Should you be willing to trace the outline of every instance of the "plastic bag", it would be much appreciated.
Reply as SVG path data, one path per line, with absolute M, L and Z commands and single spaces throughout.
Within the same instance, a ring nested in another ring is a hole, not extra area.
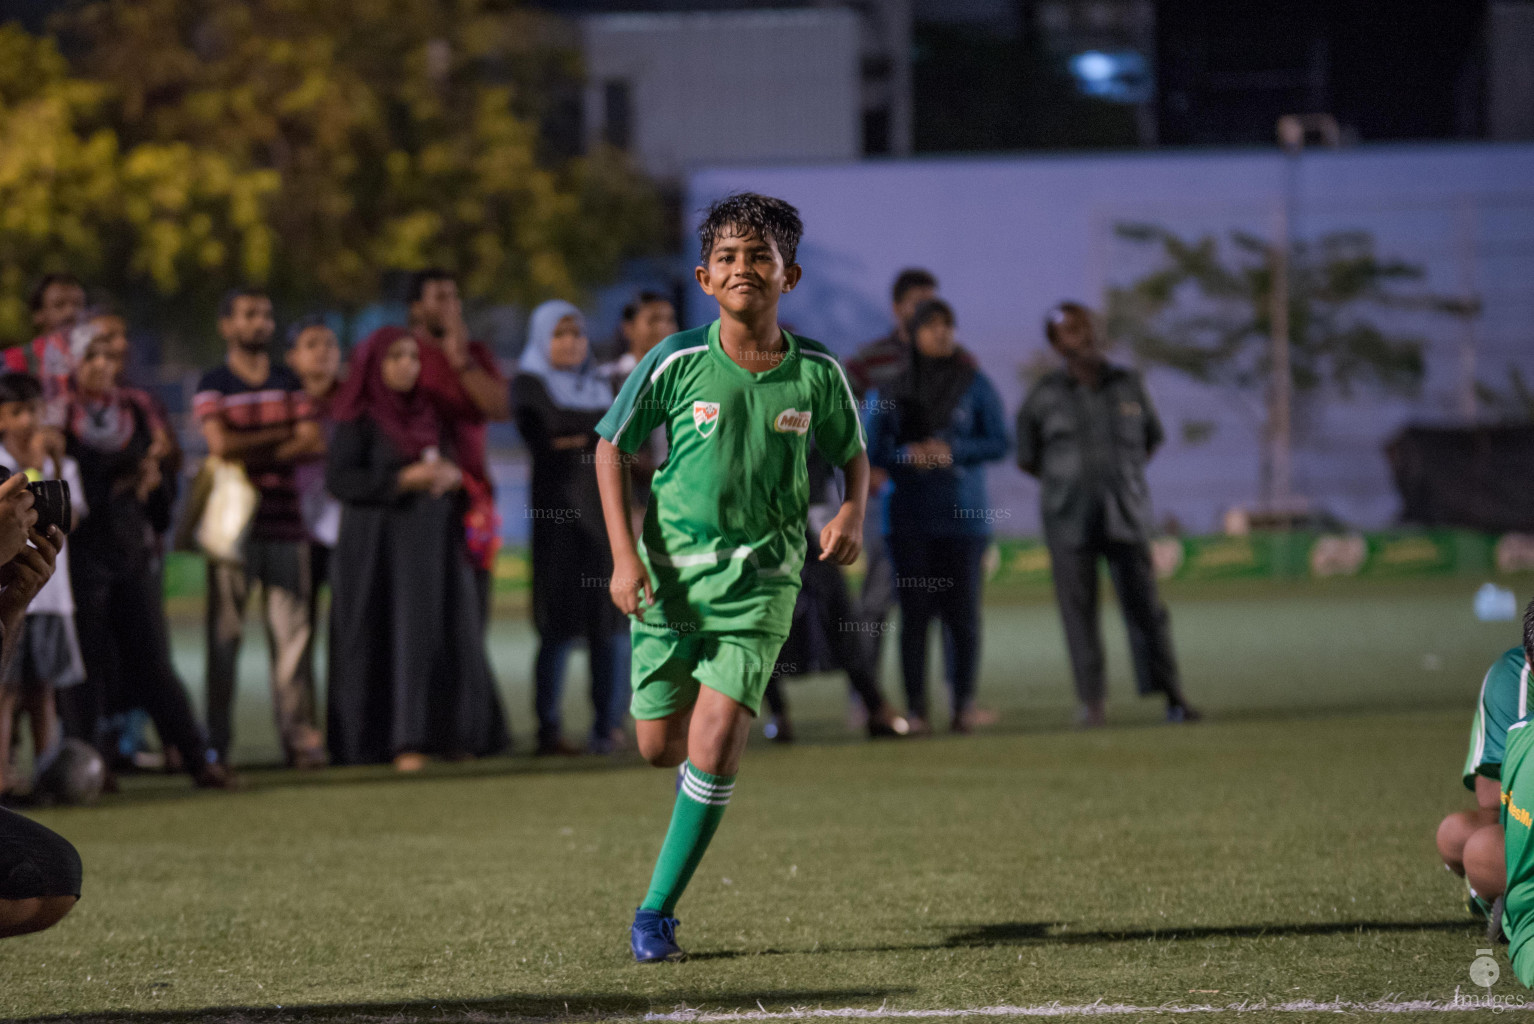
M 196 528 L 196 543 L 210 559 L 238 564 L 244 564 L 246 544 L 259 500 L 259 493 L 249 479 L 242 463 L 209 456 L 205 461 L 199 476 L 205 475 L 209 478 L 206 502 Z

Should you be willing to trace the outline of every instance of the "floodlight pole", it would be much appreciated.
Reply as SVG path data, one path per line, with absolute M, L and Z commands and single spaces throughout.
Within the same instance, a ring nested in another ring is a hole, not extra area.
M 1271 249 L 1270 328 L 1270 375 L 1268 421 L 1268 477 L 1264 502 L 1271 511 L 1287 511 L 1294 502 L 1292 466 L 1292 373 L 1290 307 L 1290 252 L 1295 208 L 1297 204 L 1299 163 L 1308 135 L 1313 134 L 1325 144 L 1334 147 L 1341 141 L 1336 119 L 1325 113 L 1281 116 L 1276 125 L 1277 140 L 1284 152 L 1282 194 L 1275 214 Z
M 1462 314 L 1459 358 L 1461 379 L 1459 387 L 1458 410 L 1461 417 L 1466 423 L 1475 424 L 1479 414 L 1477 388 L 1477 342 L 1474 315 Z M 1457 231 L 1461 284 L 1465 296 L 1475 296 L 1475 225 L 1476 209 L 1470 200 L 1464 200 L 1460 205 L 1457 217 Z
M 1268 425 L 1268 476 L 1265 503 L 1271 510 L 1279 510 L 1288 504 L 1292 487 L 1292 383 L 1289 312 L 1290 290 L 1289 286 L 1290 208 L 1293 192 L 1294 169 L 1298 159 L 1298 150 L 1292 150 L 1284 159 L 1284 193 L 1274 216 L 1272 251 L 1272 278 L 1270 292 L 1270 375 Z

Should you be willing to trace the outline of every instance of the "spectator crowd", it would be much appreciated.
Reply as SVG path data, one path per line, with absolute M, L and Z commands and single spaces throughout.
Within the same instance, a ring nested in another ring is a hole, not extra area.
M 643 291 L 623 310 L 615 359 L 600 361 L 581 309 L 559 300 L 537 306 L 510 380 L 487 345 L 470 335 L 454 275 L 427 269 L 409 277 L 406 323 L 377 329 L 346 354 L 324 317 L 299 317 L 280 336 L 271 298 L 255 287 L 229 292 L 215 313 L 224 359 L 201 375 L 188 410 L 208 453 L 183 488 L 183 454 L 169 409 L 126 379 L 130 340 L 122 315 L 89 303 L 83 283 L 66 274 L 43 277 L 29 297 L 37 338 L 5 351 L 0 387 L 0 468 L 31 480 L 66 480 L 73 498 L 72 521 L 54 573 L 26 610 L 24 634 L 0 681 L 0 795 L 27 792 L 13 757 L 26 721 L 38 775 L 67 739 L 94 747 L 112 775 L 150 763 L 143 725 L 152 722 L 164 765 L 206 788 L 232 787 L 239 660 L 250 599 L 257 597 L 269 654 L 271 703 L 287 764 L 307 771 L 333 764 L 391 763 L 401 771 L 508 751 L 511 739 L 486 641 L 500 528 L 487 454 L 487 424 L 512 419 L 530 457 L 531 618 L 539 641 L 531 666 L 537 755 L 604 754 L 625 748 L 630 652 L 628 625 L 607 595 L 613 568 L 595 476 L 596 424 L 637 362 L 678 327 L 669 297 Z M 997 718 L 976 700 L 981 651 L 981 592 L 996 513 L 987 500 L 986 468 L 1016 450 L 1019 467 L 1042 478 L 1044 515 L 1084 726 L 1103 722 L 1102 657 L 1096 631 L 1098 557 L 1107 559 L 1126 614 L 1141 692 L 1164 694 L 1172 720 L 1190 720 L 1149 562 L 1143 467 L 1162 431 L 1136 375 L 1104 362 L 1086 308 L 1062 303 L 1044 326 L 1065 367 L 1041 381 L 1010 431 L 996 386 L 958 341 L 958 317 L 927 270 L 907 269 L 893 282 L 892 331 L 847 359 L 846 374 L 861 408 L 874 477 L 861 592 L 855 594 L 838 566 L 817 560 L 818 522 L 839 504 L 837 472 L 811 452 L 809 550 L 792 627 L 767 694 L 769 737 L 788 742 L 794 735 L 784 679 L 820 670 L 845 672 L 857 715 L 872 737 L 923 735 L 936 725 L 927 685 L 930 625 L 938 624 L 950 729 L 963 734 Z M 177 509 L 177 539 L 206 553 L 206 656 L 202 717 L 173 660 L 163 597 L 163 562 Z M 586 650 L 592 708 L 590 735 L 574 740 L 560 721 L 564 678 L 575 649 Z M 899 605 L 903 710 L 884 696 L 879 670 L 890 611 Z M 628 465 L 636 514 L 642 514 L 650 478 L 666 457 L 662 428 Z M 326 671 L 316 671 L 316 635 L 328 630 Z

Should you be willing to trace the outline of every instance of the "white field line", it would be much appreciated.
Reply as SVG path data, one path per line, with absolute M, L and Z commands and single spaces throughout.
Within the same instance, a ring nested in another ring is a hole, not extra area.
M 1107 1016 L 1140 1014 L 1344 1013 L 1394 1014 L 1399 1013 L 1534 1010 L 1534 999 L 1521 996 L 1462 995 L 1456 990 L 1453 1000 L 1394 1000 L 1387 998 L 1370 1001 L 1341 1000 L 1248 1001 L 1224 1004 L 1196 1004 L 1174 1003 L 1149 1006 L 1099 1001 L 1081 1004 L 1055 1002 L 1025 1006 L 1003 1005 L 968 1009 L 806 1008 L 775 1012 L 767 1010 L 719 1012 L 686 1009 L 670 1013 L 650 1013 L 641 1018 L 647 1022 L 681 1022 L 685 1024 L 727 1024 L 733 1022 L 795 1020 L 822 1018 L 855 1019 L 901 1019 Z

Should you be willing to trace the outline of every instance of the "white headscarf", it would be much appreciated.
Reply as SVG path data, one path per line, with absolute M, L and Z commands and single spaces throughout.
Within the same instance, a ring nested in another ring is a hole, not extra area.
M 589 347 L 581 366 L 571 369 L 555 368 L 550 357 L 553 338 L 560 321 L 569 316 L 578 320 L 584 331 L 585 321 L 581 311 L 571 303 L 561 300 L 551 300 L 539 305 L 531 316 L 527 341 L 519 361 L 519 370 L 540 378 L 556 407 L 571 409 L 607 409 L 613 402 L 613 393 L 606 380 L 597 373 Z

